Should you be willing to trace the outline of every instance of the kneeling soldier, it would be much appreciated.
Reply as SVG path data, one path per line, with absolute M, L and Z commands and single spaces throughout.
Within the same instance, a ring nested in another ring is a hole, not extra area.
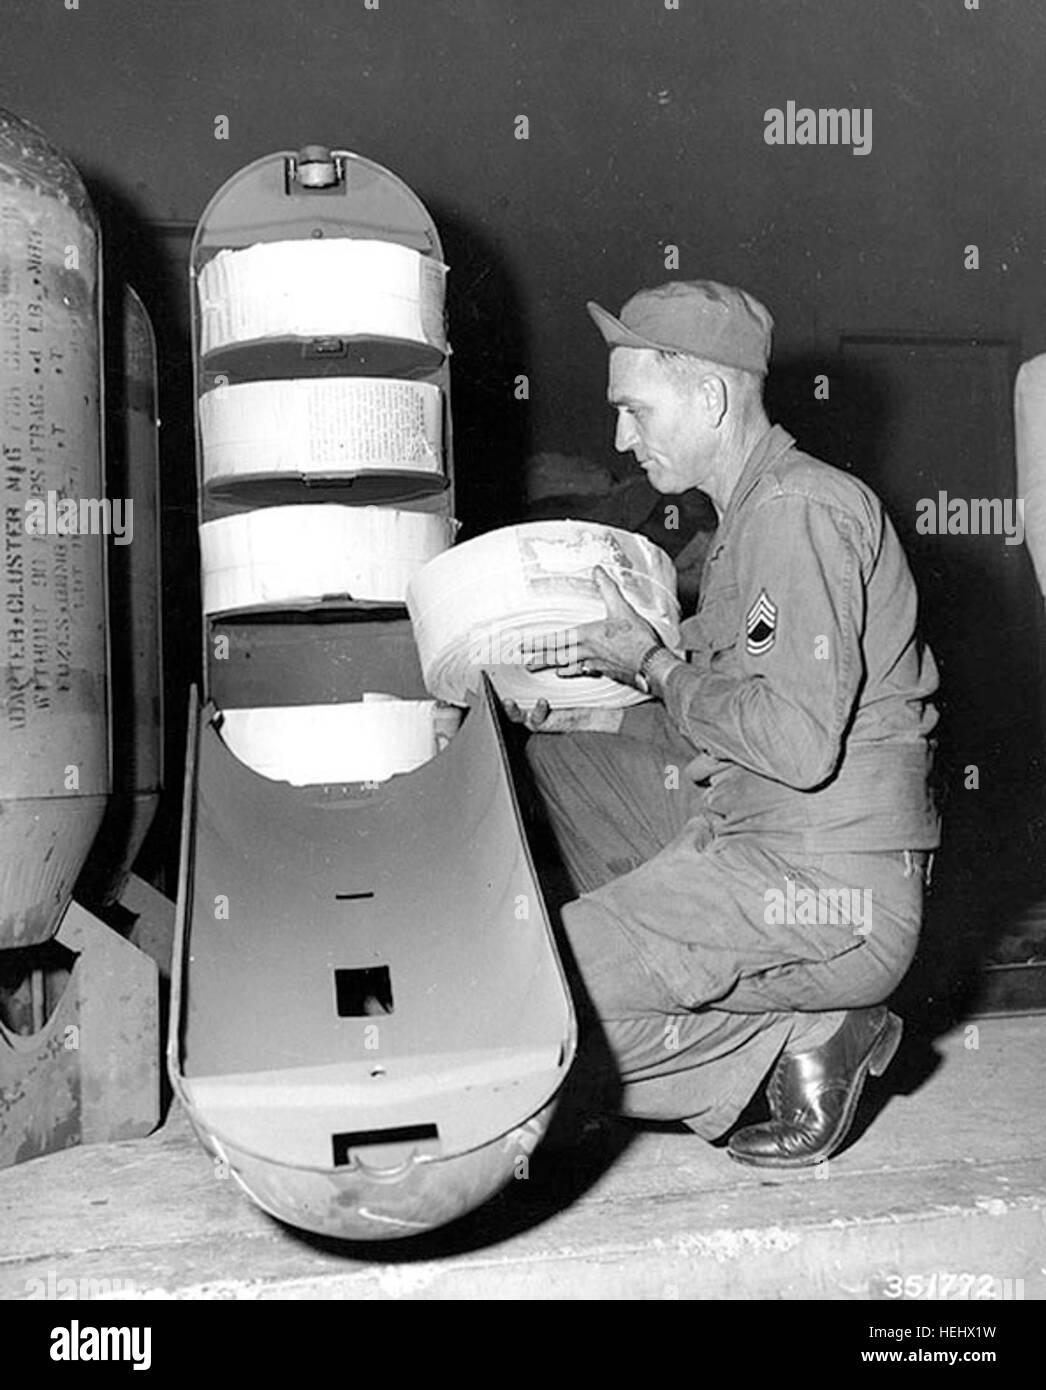
M 845 1141 L 867 1074 L 881 1075 L 898 1048 L 902 1022 L 882 1005 L 913 960 L 939 822 L 928 787 L 938 671 L 917 634 L 917 592 L 900 542 L 877 497 L 862 482 L 800 452 L 788 432 L 768 421 L 761 398 L 773 323 L 767 310 L 744 291 L 708 282 L 675 282 L 633 295 L 617 318 L 593 303 L 588 307 L 610 348 L 608 400 L 617 413 L 616 448 L 632 452 L 658 492 L 705 491 L 720 519 L 705 566 L 697 613 L 682 626 L 685 661 L 666 649 L 609 578 L 598 572 L 608 617 L 582 627 L 559 675 L 603 674 L 657 697 L 619 713 L 615 731 L 582 730 L 541 704 L 529 717 L 528 755 L 578 897 L 562 910 L 569 944 L 618 1066 L 630 1114 L 683 1121 L 708 1140 L 728 1131 L 768 1074 L 769 1122 L 740 1129 L 728 1141 L 731 1157 L 748 1164 L 793 1168 L 824 1161 Z

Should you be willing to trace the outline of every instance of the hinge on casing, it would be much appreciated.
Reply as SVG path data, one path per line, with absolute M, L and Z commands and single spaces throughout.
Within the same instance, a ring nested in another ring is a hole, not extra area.
M 345 183 L 345 163 L 341 154 L 332 152 L 325 147 L 317 145 L 306 145 L 296 155 L 288 156 L 285 165 L 285 183 L 287 193 L 316 190 L 329 190 Z

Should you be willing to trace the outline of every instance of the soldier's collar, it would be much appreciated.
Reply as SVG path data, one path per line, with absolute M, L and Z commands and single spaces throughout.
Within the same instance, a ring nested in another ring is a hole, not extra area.
M 753 445 L 724 512 L 718 528 L 721 532 L 737 512 L 764 472 L 776 462 L 779 457 L 795 446 L 795 439 L 781 426 L 775 424 L 770 426 Z

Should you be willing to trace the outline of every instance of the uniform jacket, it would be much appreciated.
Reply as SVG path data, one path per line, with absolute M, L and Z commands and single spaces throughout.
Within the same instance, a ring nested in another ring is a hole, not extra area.
M 917 593 L 897 534 L 876 495 L 860 481 L 801 452 L 788 432 L 774 425 L 756 444 L 731 496 L 705 562 L 697 612 L 681 628 L 688 664 L 672 668 L 664 684 L 664 706 L 699 754 L 687 769 L 698 782 L 711 778 L 706 803 L 718 834 L 755 834 L 765 841 L 817 851 L 931 849 L 939 844 L 939 820 L 928 785 L 938 677 L 933 655 L 917 635 Z

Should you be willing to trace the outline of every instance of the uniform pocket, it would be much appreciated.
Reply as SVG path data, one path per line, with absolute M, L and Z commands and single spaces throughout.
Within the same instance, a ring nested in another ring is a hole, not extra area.
M 832 855 L 802 856 L 793 861 L 774 854 L 770 857 L 777 862 L 772 889 L 767 892 L 767 920 L 791 942 L 797 961 L 827 961 L 863 945 L 874 923 L 874 896 L 868 883 L 859 877 L 838 877 Z
M 696 614 L 711 656 L 726 651 L 737 645 L 740 632 L 740 592 L 738 586 L 732 585 L 718 588 L 709 594 Z

